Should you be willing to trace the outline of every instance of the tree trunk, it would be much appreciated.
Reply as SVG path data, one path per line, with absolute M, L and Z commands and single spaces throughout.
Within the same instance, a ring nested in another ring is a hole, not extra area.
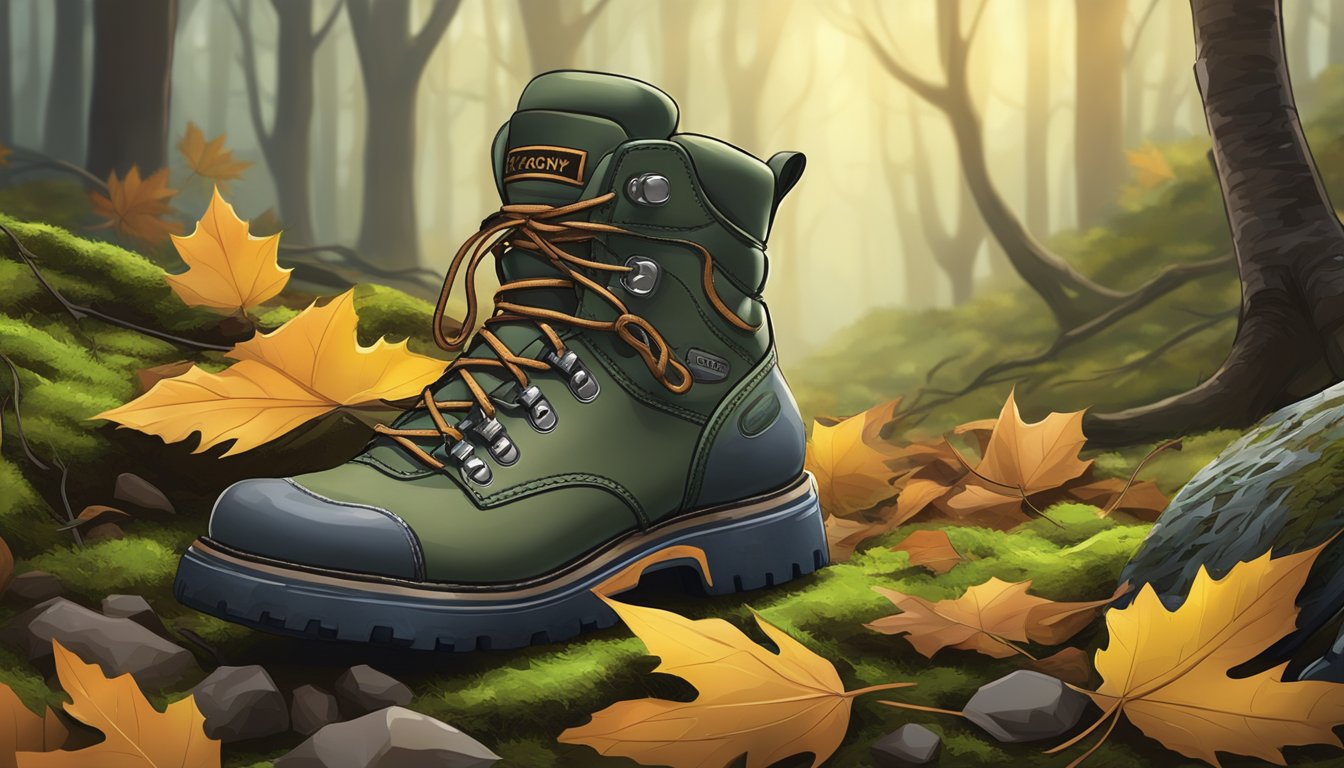
M 104 178 L 113 172 L 123 175 L 137 165 L 142 175 L 148 175 L 166 165 L 172 54 L 176 24 L 176 0 L 99 0 L 94 6 L 94 77 L 89 117 L 87 167 L 93 175 Z
M 337 241 L 338 198 L 339 136 L 338 127 L 341 121 L 347 119 L 342 105 L 340 77 L 343 57 L 337 54 L 334 43 L 319 49 L 314 102 L 319 119 L 316 124 L 313 158 L 314 174 L 314 226 L 321 239 L 328 242 Z
M 1077 63 L 1075 110 L 1075 157 L 1077 209 L 1079 225 L 1085 227 L 1099 222 L 1115 201 L 1128 173 L 1124 151 L 1123 86 L 1125 51 L 1123 32 L 1126 10 L 1126 0 L 1075 0 Z
M 229 13 L 229 4 L 221 0 L 214 0 L 208 7 L 211 32 L 208 42 L 207 65 L 208 87 L 213 95 L 210 99 L 206 117 L 207 129 L 211 135 L 226 134 L 229 129 L 229 116 L 232 110 L 231 102 L 235 36 Z
M 1327 62 L 1331 65 L 1339 65 L 1344 64 L 1344 4 L 1334 3 L 1330 6 L 1329 17 L 1328 46 Z
M 25 73 L 18 98 L 20 123 L 17 127 L 18 137 L 26 146 L 39 147 L 43 145 L 42 120 L 42 69 L 41 14 L 47 6 L 31 3 L 26 8 L 28 25 L 27 36 Z
M 421 32 L 410 35 L 410 0 L 347 0 L 347 7 L 363 74 L 367 116 L 364 156 L 364 187 L 359 250 L 362 255 L 389 269 L 411 268 L 419 265 L 419 237 L 415 207 L 416 105 L 420 77 L 429 58 L 459 6 L 459 0 L 436 0 Z
M 564 10 L 571 5 L 553 0 L 518 0 L 519 12 L 526 41 L 532 73 L 537 74 L 557 69 L 574 68 L 578 66 L 579 50 L 593 21 L 609 0 L 599 0 L 587 10 L 571 15 Z
M 86 0 L 57 0 L 55 7 L 55 32 L 45 122 L 45 150 L 48 155 L 76 164 L 82 160 L 85 144 L 85 110 L 88 104 L 85 92 L 87 62 L 85 48 L 85 34 L 87 15 Z
M 1025 132 L 1024 163 L 1025 187 L 1024 218 L 1027 229 L 1037 236 L 1044 237 L 1050 233 L 1049 221 L 1048 144 L 1051 109 L 1050 86 L 1050 7 L 1040 2 L 1023 2 L 1027 31 L 1027 66 L 1024 101 Z
M 13 56 L 11 29 L 11 0 L 0 0 L 0 142 L 8 146 L 14 144 L 14 135 Z
M 965 183 L 958 183 L 956 207 L 953 227 L 947 228 L 931 191 L 937 187 L 920 125 L 912 105 L 910 112 L 911 153 L 913 158 L 915 189 L 923 191 L 916 196 L 915 206 L 919 213 L 920 227 L 927 248 L 946 277 L 950 287 L 952 306 L 961 306 L 971 299 L 973 291 L 975 265 L 984 236 L 984 231 L 973 210 L 974 205 Z
M 1083 427 L 1092 442 L 1100 445 L 1130 443 L 1221 427 L 1244 427 L 1274 409 L 1317 392 L 1344 376 L 1344 232 L 1317 174 L 1298 116 L 1285 55 L 1280 2 L 1276 0 L 1191 0 L 1196 38 L 1196 77 L 1203 100 L 1217 173 L 1236 254 L 1243 292 L 1237 333 L 1230 354 L 1217 372 L 1192 390 L 1151 405 L 1113 414 L 1088 416 Z

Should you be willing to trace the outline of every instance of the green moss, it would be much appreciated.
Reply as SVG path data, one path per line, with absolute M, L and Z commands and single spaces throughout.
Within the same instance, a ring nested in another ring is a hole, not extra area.
M 172 580 L 184 542 L 164 543 L 145 536 L 129 534 L 124 539 L 99 541 L 82 548 L 72 546 L 60 547 L 19 563 L 18 571 L 35 569 L 48 571 L 59 576 L 67 587 L 76 594 L 91 598 L 98 598 L 116 592 L 160 589 Z

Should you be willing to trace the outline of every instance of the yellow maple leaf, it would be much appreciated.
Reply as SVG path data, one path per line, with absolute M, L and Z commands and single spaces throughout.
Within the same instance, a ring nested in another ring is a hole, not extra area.
M 821 507 L 830 514 L 845 517 L 852 516 L 892 499 L 898 493 L 891 483 L 894 474 L 885 463 L 895 456 L 895 448 L 879 437 L 881 428 L 892 420 L 900 401 L 892 401 L 829 425 L 816 421 L 807 448 L 806 467 L 816 478 Z
M 231 151 L 224 148 L 226 134 L 222 134 L 207 142 L 201 129 L 190 121 L 177 147 L 194 173 L 224 186 L 230 180 L 239 178 L 244 170 L 253 164 L 248 162 L 235 160 Z
M 1136 181 L 1142 189 L 1152 189 L 1176 177 L 1164 153 L 1157 147 L 1149 143 L 1137 150 L 1131 150 L 1126 153 L 1129 164 L 1135 173 Z
M 603 755 L 625 756 L 644 764 L 689 768 L 724 768 L 746 754 L 746 768 L 762 768 L 799 753 L 812 752 L 814 768 L 829 758 L 839 746 L 848 728 L 852 699 L 859 694 L 908 686 L 898 683 L 847 692 L 833 665 L 757 615 L 758 626 L 779 649 L 778 655 L 760 646 L 722 618 L 693 620 L 659 609 L 630 605 L 602 598 L 661 661 L 655 671 L 680 676 L 696 688 L 698 697 L 688 702 L 649 698 L 619 702 L 599 712 L 587 724 L 565 730 L 558 739 L 563 743 L 588 745 Z
M 864 626 L 881 633 L 903 635 L 919 653 L 929 658 L 944 648 L 970 650 L 995 658 L 1004 658 L 1024 652 L 1014 643 L 1033 642 L 1056 644 L 1063 642 L 1090 623 L 1097 609 L 1113 601 L 1121 592 L 1107 599 L 1087 602 L 1056 602 L 1027 593 L 1032 581 L 1010 583 L 991 577 L 988 581 L 968 588 L 960 597 L 935 602 L 879 586 L 873 589 L 901 609 L 901 613 L 881 618 Z
M 183 374 L 158 381 L 149 392 L 126 404 L 96 416 L 176 443 L 199 431 L 202 437 L 197 453 L 228 440 L 236 440 L 223 456 L 238 454 L 266 443 L 331 410 L 411 397 L 442 373 L 446 363 L 408 351 L 405 341 L 390 343 L 381 339 L 367 348 L 357 341 L 353 289 L 323 305 L 313 304 L 277 330 L 242 342 L 225 355 L 239 361 L 216 375 L 194 366 Z
M 279 268 L 277 258 L 279 234 L 261 238 L 250 235 L 247 222 L 240 219 L 231 205 L 224 201 L 216 187 L 208 208 L 190 236 L 173 236 L 174 246 L 189 269 L 183 273 L 164 277 L 184 303 L 227 312 L 238 312 L 262 303 L 277 295 L 287 283 L 291 270 Z
M 216 767 L 220 765 L 220 742 L 207 737 L 203 730 L 204 718 L 190 695 L 160 712 L 147 700 L 129 673 L 108 680 L 96 664 L 87 664 L 53 639 L 56 671 L 62 686 L 72 700 L 63 707 L 71 716 L 103 733 L 104 741 L 77 751 L 19 752 L 17 768 L 73 768 L 77 766 L 98 766 L 102 768 L 163 768 L 167 766 Z
M 107 181 L 108 195 L 90 191 L 89 196 L 96 214 L 104 219 L 101 227 L 113 229 L 123 236 L 150 244 L 157 244 L 170 235 L 181 231 L 181 223 L 164 218 L 172 212 L 169 201 L 178 191 L 169 187 L 168 168 L 163 168 L 143 179 L 137 166 L 133 166 L 122 179 L 113 171 Z
M 947 498 L 946 505 L 950 510 L 963 515 L 1012 513 L 1021 509 L 1022 497 L 1059 488 L 1088 470 L 1093 462 L 1079 460 L 1078 454 L 1086 440 L 1082 430 L 1083 411 L 1064 413 L 1051 413 L 1038 422 L 1028 424 L 1022 420 L 1014 395 L 1011 391 L 988 439 L 983 457 L 975 468 L 976 476 L 967 479 L 963 489 Z
M 16 768 L 18 752 L 38 752 L 59 749 L 65 742 L 69 732 L 49 706 L 42 717 L 27 708 L 10 687 L 0 683 L 0 768 Z
M 1145 585 L 1131 605 L 1107 612 L 1108 644 L 1095 655 L 1095 666 L 1103 682 L 1090 696 L 1105 712 L 1096 724 L 1054 751 L 1071 746 L 1107 720 L 1124 716 L 1150 737 L 1182 755 L 1218 766 L 1218 751 L 1254 757 L 1284 766 L 1283 747 L 1313 744 L 1342 745 L 1333 729 L 1344 723 L 1344 684 L 1319 681 L 1283 681 L 1286 663 L 1249 676 L 1231 677 L 1229 671 L 1257 657 L 1295 627 L 1299 609 L 1295 601 L 1324 545 L 1274 559 L 1269 552 L 1254 560 L 1240 563 L 1216 582 L 1202 565 L 1182 606 L 1169 611 L 1150 585 Z M 1100 745 L 1100 741 L 1073 764 L 1077 765 Z

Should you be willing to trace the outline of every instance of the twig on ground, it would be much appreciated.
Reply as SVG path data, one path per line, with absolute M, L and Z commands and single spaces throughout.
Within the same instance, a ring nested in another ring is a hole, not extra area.
M 23 452 L 30 463 L 43 472 L 50 472 L 54 468 L 37 457 L 30 444 L 23 426 L 21 408 L 21 391 L 22 387 L 17 365 L 6 355 L 0 352 L 0 360 L 9 368 L 12 379 L 12 394 L 15 416 L 15 433 Z M 64 525 L 74 520 L 73 512 L 69 502 L 67 485 L 68 473 L 64 464 L 57 458 L 52 461 L 61 471 L 59 492 L 66 514 L 64 518 L 49 506 L 48 513 L 57 524 Z M 7 398 L 0 406 L 0 431 L 3 431 L 3 413 L 9 402 Z M 82 535 L 75 529 L 73 533 L 76 544 L 82 546 Z

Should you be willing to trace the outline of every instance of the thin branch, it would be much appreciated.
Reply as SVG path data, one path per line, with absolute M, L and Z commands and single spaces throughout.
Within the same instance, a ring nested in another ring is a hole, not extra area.
M 1129 362 L 1100 371 L 1096 375 L 1089 377 L 1055 382 L 1057 386 L 1089 383 L 1108 377 L 1141 369 L 1160 358 L 1167 352 L 1184 341 L 1229 319 L 1235 319 L 1240 312 L 1235 309 L 1207 316 L 1205 321 L 1188 326 L 1176 334 L 1172 335 L 1141 357 Z
M 76 517 L 68 497 L 68 466 L 57 456 L 52 462 L 60 469 L 59 493 L 66 516 L 63 522 L 67 524 L 75 522 Z M 77 527 L 69 528 L 61 528 L 71 532 L 77 546 L 83 546 L 84 542 L 81 532 Z
M 92 317 L 112 325 L 186 348 L 208 351 L 229 351 L 233 345 L 222 345 L 185 338 L 133 323 L 124 319 L 112 316 L 94 308 L 73 303 L 51 285 L 37 266 L 36 257 L 19 238 L 9 226 L 0 223 L 0 230 L 12 242 L 21 261 L 25 263 L 43 288 L 57 301 L 77 323 L 85 317 Z
M 981 21 L 984 16 L 989 0 L 981 0 L 981 1 L 975 12 L 971 22 L 965 34 L 960 36 L 960 45 L 963 50 L 969 48 L 975 37 Z
M 272 134 L 267 129 L 264 122 L 251 24 L 251 8 L 249 0 L 245 0 L 242 9 L 238 8 L 234 0 L 227 0 L 227 6 L 236 24 L 242 44 L 242 50 L 239 56 L 239 62 L 243 71 L 248 102 L 250 119 L 260 147 L 268 157 L 272 154 Z
M 588 11 L 584 12 L 576 21 L 578 25 L 577 28 L 585 29 L 590 26 L 596 18 L 609 2 L 609 0 L 598 0 Z
M 1158 0 L 1150 0 L 1150 2 L 1135 28 L 1125 54 L 1124 63 L 1127 67 L 1133 59 L 1139 45 L 1144 30 L 1158 5 Z
M 47 471 L 51 468 L 38 458 L 32 450 L 27 438 L 23 425 L 21 410 L 21 385 L 17 365 L 6 355 L 0 352 L 0 361 L 4 362 L 11 372 L 16 426 L 16 433 L 21 447 L 28 460 L 40 470 Z
M 461 0 L 435 0 L 430 17 L 419 32 L 412 38 L 406 61 L 417 77 L 433 52 L 458 9 Z
M 312 48 L 315 50 L 320 47 L 337 20 L 344 4 L 344 0 L 337 0 L 334 4 L 328 16 L 313 36 L 312 39 Z
M 892 77 L 901 82 L 924 99 L 932 104 L 940 106 L 946 102 L 948 88 L 945 84 L 938 84 L 917 75 L 896 61 L 866 25 L 861 30 L 865 40 L 874 55 Z

